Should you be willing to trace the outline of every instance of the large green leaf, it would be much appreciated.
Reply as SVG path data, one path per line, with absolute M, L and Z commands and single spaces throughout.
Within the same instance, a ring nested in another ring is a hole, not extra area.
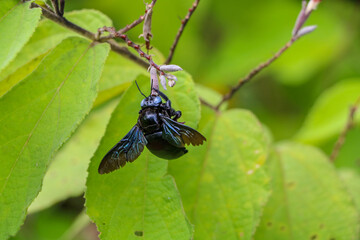
M 37 25 L 40 18 L 41 13 L 40 9 L 29 9 L 31 2 L 19 3 L 21 1 L 9 0 L 2 0 L 0 3 L 0 29 L 1 33 L 0 42 L 0 71 L 12 60 L 21 49 L 24 45 L 29 39 L 33 33 Z
M 3 85 L 11 80 L 11 85 L 7 84 L 7 90 L 20 81 L 35 69 L 26 67 L 35 59 L 43 57 L 53 48 L 66 38 L 73 36 L 81 36 L 76 33 L 57 24 L 48 19 L 44 19 L 40 23 L 33 35 L 21 51 L 16 57 L 0 74 L 0 92 L 3 91 Z M 113 25 L 110 19 L 102 13 L 95 10 L 82 10 L 80 11 L 73 11 L 65 14 L 65 17 L 69 20 L 79 25 L 92 32 L 96 32 L 99 27 Z M 18 71 L 26 71 L 26 74 L 18 75 Z
M 41 184 L 47 165 L 53 154 L 67 138 L 89 111 L 97 93 L 97 84 L 101 73 L 102 67 L 109 50 L 108 46 L 104 44 L 92 45 L 89 41 L 79 38 L 71 38 L 64 41 L 47 56 L 39 67 L 20 84 L 14 88 L 0 99 L 0 111 L 2 115 L 0 119 L 0 153 L 2 166 L 0 172 L 0 239 L 4 239 L 15 233 L 24 219 L 27 208 L 40 190 Z
M 359 217 L 349 195 L 348 195 L 334 169 L 326 156 L 315 148 L 294 143 L 283 143 L 277 147 L 277 152 L 273 154 L 269 162 L 269 173 L 272 177 L 273 193 L 264 211 L 261 223 L 255 235 L 255 239 L 260 240 L 286 240 L 290 239 L 297 240 L 302 240 L 306 239 L 313 240 L 357 240 L 359 236 Z
M 203 108 L 199 131 L 207 137 L 207 142 L 204 146 L 189 148 L 189 153 L 181 159 L 171 162 L 169 166 L 169 172 L 174 176 L 183 200 L 185 210 L 190 220 L 195 226 L 195 239 L 251 239 L 257 225 L 260 220 L 260 216 L 269 194 L 269 180 L 263 168 L 264 163 L 267 156 L 269 142 L 268 137 L 257 119 L 249 111 L 235 109 L 220 113 L 216 113 L 207 108 Z
M 139 158 L 132 163 L 128 163 L 125 167 L 106 175 L 100 175 L 97 170 L 102 157 L 136 124 L 142 98 L 134 83 L 122 97 L 118 106 L 115 110 L 108 125 L 106 132 L 89 166 L 89 174 L 87 182 L 86 201 L 87 213 L 97 225 L 101 239 L 137 239 L 140 234 L 143 239 L 191 239 L 192 233 L 192 228 L 187 219 L 182 208 L 180 197 L 172 177 L 167 174 L 168 161 L 158 158 L 150 154 L 146 148 Z M 182 110 L 183 114 L 180 121 L 186 121 L 188 125 L 194 127 L 199 119 L 199 104 L 191 78 L 185 73 L 180 73 L 178 77 L 178 82 L 175 88 L 165 92 L 173 102 L 173 108 Z M 143 92 L 147 93 L 150 89 L 148 77 L 140 76 L 137 80 Z
M 61 148 L 56 154 L 44 178 L 41 191 L 35 200 L 33 201 L 28 210 L 31 213 L 44 209 L 60 201 L 68 198 L 77 196 L 84 192 L 88 165 L 105 131 L 110 116 L 116 105 L 117 101 L 112 101 L 104 106 L 93 110 L 85 120 L 81 124 L 73 135 Z
M 296 139 L 302 142 L 316 144 L 320 143 L 328 139 L 341 132 L 344 127 L 349 115 L 350 106 L 354 104 L 360 96 L 360 78 L 340 82 L 331 88 L 325 91 L 318 99 L 307 116 L 303 125 L 297 134 Z M 358 111 L 355 117 L 355 122 L 360 122 L 360 114 Z

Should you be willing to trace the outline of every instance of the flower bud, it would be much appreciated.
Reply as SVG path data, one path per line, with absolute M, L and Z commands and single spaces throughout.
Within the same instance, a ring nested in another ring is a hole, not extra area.
M 168 83 L 169 86 L 171 87 L 175 86 L 176 82 L 175 80 L 169 80 Z
M 154 7 L 150 4 L 148 5 L 147 6 L 147 11 L 145 15 L 145 18 L 143 26 L 143 32 L 144 33 L 140 34 L 139 38 L 142 37 L 146 40 L 144 41 L 150 41 L 150 37 L 152 37 L 153 36 L 151 32 L 152 13 L 152 7 Z
M 314 31 L 317 27 L 316 25 L 311 25 L 313 26 L 308 26 L 301 28 L 298 32 L 296 36 L 297 36 L 297 38 L 301 37 L 305 35 Z
M 160 65 L 160 69 L 161 71 L 165 71 L 172 72 L 181 71 L 183 70 L 180 66 L 176 65 L 162 65 L 161 67 Z
M 154 85 L 157 81 L 158 83 L 157 71 L 155 67 L 151 67 L 150 70 L 150 76 L 151 80 L 153 83 Z
M 166 79 L 165 75 L 161 74 L 160 77 L 160 82 L 162 86 L 165 90 L 167 90 L 166 83 Z
M 166 74 L 166 78 L 169 80 L 172 80 L 177 81 L 177 77 L 173 75 L 169 74 Z
M 310 0 L 308 4 L 307 5 L 305 12 L 307 14 L 308 14 L 312 11 L 316 9 L 321 0 Z

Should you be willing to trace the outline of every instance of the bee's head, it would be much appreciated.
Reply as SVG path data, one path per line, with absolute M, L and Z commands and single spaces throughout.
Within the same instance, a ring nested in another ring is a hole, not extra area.
M 141 107 L 142 109 L 148 107 L 156 107 L 160 106 L 160 105 L 162 102 L 162 100 L 160 96 L 155 96 L 149 95 L 151 96 L 147 97 L 141 101 Z

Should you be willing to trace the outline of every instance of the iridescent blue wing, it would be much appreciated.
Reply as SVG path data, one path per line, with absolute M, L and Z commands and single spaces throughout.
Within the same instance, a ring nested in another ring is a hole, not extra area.
M 139 157 L 144 148 L 147 143 L 147 141 L 140 127 L 136 124 L 123 139 L 114 146 L 105 156 L 102 160 L 99 167 L 98 172 L 101 174 L 108 173 L 125 166 L 126 162 L 132 162 Z
M 175 121 L 165 116 L 161 116 L 161 118 L 163 122 L 163 127 L 162 138 L 169 142 L 171 144 L 177 147 L 183 147 L 186 145 L 190 145 L 190 144 L 194 145 L 194 146 L 203 144 L 203 142 L 207 140 L 204 136 L 194 129 L 181 123 Z

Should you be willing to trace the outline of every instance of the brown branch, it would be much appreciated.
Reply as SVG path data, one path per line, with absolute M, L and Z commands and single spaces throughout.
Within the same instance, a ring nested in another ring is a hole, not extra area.
M 348 117 L 348 119 L 344 128 L 337 140 L 334 147 L 330 157 L 330 161 L 333 162 L 334 162 L 338 155 L 342 147 L 345 142 L 347 133 L 353 128 L 354 124 L 354 122 L 355 114 L 360 104 L 360 97 L 359 97 L 353 106 L 351 106 Z
M 198 5 L 200 0 L 196 0 L 193 4 L 191 8 L 189 8 L 188 12 L 184 19 L 181 21 L 181 25 L 176 36 L 174 41 L 170 49 L 169 55 L 164 64 L 169 64 L 171 61 L 173 57 L 176 47 L 181 36 L 184 30 L 184 29 L 190 18 L 196 9 Z
M 216 109 L 218 110 L 222 104 L 230 99 L 236 92 L 238 90 L 246 83 L 252 79 L 255 76 L 262 70 L 267 67 L 282 55 L 288 48 L 292 46 L 292 44 L 299 38 L 293 37 L 292 37 L 290 41 L 285 44 L 275 55 L 265 62 L 264 62 L 260 64 L 255 68 L 247 75 L 243 78 L 239 80 L 236 86 L 232 87 L 228 93 L 224 95 L 221 101 L 217 104 Z
M 69 21 L 65 18 L 57 15 L 53 12 L 38 5 L 34 3 L 32 3 L 31 7 L 41 7 L 43 16 L 63 26 L 64 27 L 69 29 L 91 40 L 96 41 L 96 35 L 93 33 Z M 148 63 L 147 63 L 137 56 L 130 52 L 128 48 L 121 46 L 115 41 L 111 39 L 108 39 L 103 42 L 107 42 L 110 46 L 113 51 L 131 60 L 141 66 L 146 68 L 148 67 Z

